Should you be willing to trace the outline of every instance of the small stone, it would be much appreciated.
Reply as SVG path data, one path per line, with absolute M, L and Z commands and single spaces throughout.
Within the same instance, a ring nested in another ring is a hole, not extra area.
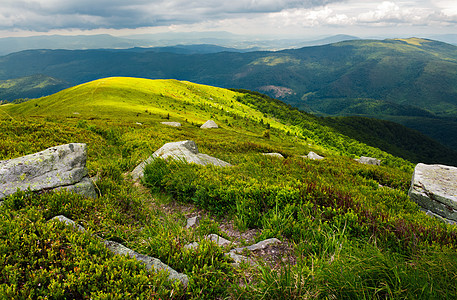
M 230 241 L 226 239 L 215 234 L 211 234 L 207 236 L 206 235 L 206 239 L 214 242 L 219 246 L 222 247 L 230 245 L 231 243 Z
M 325 158 L 319 155 L 314 152 L 310 151 L 307 156 L 303 156 L 306 158 L 314 160 L 321 160 Z
M 188 244 L 183 247 L 186 249 L 194 250 L 198 248 L 199 244 L 198 242 L 194 242 L 189 244 Z
M 182 126 L 181 123 L 177 122 L 162 122 L 160 123 L 167 126 L 176 127 L 180 127 Z
M 187 219 L 186 229 L 187 228 L 192 228 L 197 226 L 199 222 L 200 218 L 199 216 L 194 216 L 194 217 Z
M 279 239 L 275 238 L 271 238 L 259 242 L 255 244 L 245 247 L 236 248 L 232 250 L 232 251 L 240 253 L 241 252 L 245 250 L 254 251 L 265 249 L 267 246 L 280 243 L 282 242 Z
M 210 129 L 219 128 L 217 124 L 212 120 L 209 120 L 199 127 L 202 129 Z
M 262 153 L 263 155 L 268 156 L 279 158 L 284 158 L 284 156 L 282 154 L 278 153 Z
M 237 267 L 241 264 L 239 263 L 247 263 L 251 265 L 251 266 L 255 265 L 255 262 L 251 259 L 237 253 L 233 251 L 228 252 L 230 253 L 226 253 L 223 255 L 228 256 L 234 260 L 233 266 Z
M 78 224 L 72 220 L 62 215 L 59 215 L 54 217 L 50 220 L 56 220 L 64 223 L 67 225 L 73 226 L 74 228 L 79 230 L 80 231 L 85 231 L 85 228 Z
M 362 164 L 373 165 L 378 165 L 378 167 L 381 163 L 381 160 L 375 158 L 362 156 L 358 159 L 356 159 L 356 161 Z

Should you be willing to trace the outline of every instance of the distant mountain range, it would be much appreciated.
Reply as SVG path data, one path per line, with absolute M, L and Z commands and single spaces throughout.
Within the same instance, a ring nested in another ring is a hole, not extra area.
M 296 39 L 273 39 L 269 38 L 261 39 L 256 39 L 247 36 L 235 35 L 225 32 L 194 32 L 180 33 L 176 33 L 135 35 L 120 37 L 116 37 L 108 34 L 67 36 L 63 35 L 48 35 L 25 37 L 16 37 L 0 38 L 0 55 L 4 55 L 25 50 L 51 49 L 74 50 L 99 49 L 127 49 L 139 47 L 162 52 L 166 50 L 174 53 L 187 54 L 220 52 L 224 51 L 237 52 L 284 49 L 327 44 L 347 40 L 359 39 L 357 37 L 346 35 L 336 35 L 314 40 Z
M 406 39 L 372 40 L 352 40 L 325 45 L 278 51 L 260 51 L 240 53 L 233 50 L 208 45 L 167 47 L 147 49 L 139 48 L 123 50 L 28 50 L 0 57 L 0 80 L 43 74 L 73 85 L 109 76 L 125 76 L 155 79 L 171 78 L 230 88 L 241 88 L 260 91 L 307 111 L 325 115 L 353 115 L 374 117 L 394 121 L 420 131 L 457 150 L 457 46 L 430 40 L 412 38 Z

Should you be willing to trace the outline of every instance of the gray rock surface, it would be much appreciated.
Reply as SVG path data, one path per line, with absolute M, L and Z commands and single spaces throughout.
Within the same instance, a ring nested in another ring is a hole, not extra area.
M 200 128 L 205 129 L 219 128 L 217 124 L 212 120 L 209 120 L 203 124 Z
M 177 122 L 162 122 L 160 123 L 167 126 L 176 127 L 180 127 L 182 126 L 181 123 Z
M 210 234 L 206 236 L 206 239 L 211 241 L 215 242 L 218 246 L 223 247 L 230 245 L 231 243 L 230 241 L 224 238 L 219 236 L 216 234 Z
M 187 275 L 179 273 L 170 267 L 159 260 L 159 259 L 140 254 L 128 248 L 117 242 L 109 241 L 101 240 L 109 250 L 115 254 L 120 255 L 127 255 L 132 258 L 134 258 L 140 262 L 145 265 L 148 270 L 154 270 L 155 272 L 164 271 L 168 273 L 170 280 L 177 280 L 181 281 L 184 286 L 187 287 L 189 281 Z M 85 231 L 84 227 L 77 224 L 72 220 L 62 215 L 58 215 L 50 220 L 56 220 L 67 224 L 72 226 L 76 229 L 83 231 Z
M 17 189 L 24 190 L 30 189 L 34 191 L 60 189 L 64 188 L 91 197 L 96 197 L 95 188 L 87 176 L 86 161 L 87 157 L 86 152 L 86 145 L 78 142 L 69 144 L 53 147 L 37 153 L 9 160 L 0 161 L 0 199 L 15 193 Z
M 209 164 L 222 167 L 231 166 L 231 164 L 211 156 L 205 154 L 199 153 L 197 146 L 194 141 L 188 140 L 183 141 L 168 143 L 166 144 L 159 149 L 150 157 L 145 161 L 138 165 L 132 172 L 132 179 L 137 180 L 144 176 L 144 167 L 151 162 L 156 158 L 161 158 L 166 159 L 170 158 L 180 160 L 184 160 L 190 163 L 195 163 L 201 165 L 209 165 Z
M 232 250 L 232 251 L 240 253 L 241 252 L 245 250 L 254 251 L 265 249 L 268 245 L 272 245 L 277 244 L 282 242 L 279 239 L 275 238 L 270 238 L 249 246 L 245 247 L 236 248 Z
M 186 274 L 179 273 L 167 265 L 162 262 L 158 259 L 145 255 L 140 254 L 126 247 L 119 243 L 112 241 L 104 241 L 105 246 L 111 251 L 116 254 L 121 255 L 127 255 L 131 257 L 136 259 L 145 265 L 149 270 L 153 270 L 157 272 L 164 271 L 168 272 L 170 280 L 177 280 L 181 281 L 186 288 L 188 284 L 188 278 Z
M 305 156 L 306 158 L 314 160 L 321 160 L 325 158 L 319 155 L 314 152 L 310 151 L 307 156 Z
M 184 246 L 184 248 L 194 250 L 198 248 L 199 244 L 198 242 L 195 242 L 188 244 Z
M 65 223 L 67 225 L 72 226 L 80 231 L 85 231 L 85 228 L 82 226 L 78 224 L 72 220 L 62 215 L 59 215 L 52 218 L 51 221 L 53 221 L 53 220 Z
M 282 154 L 278 153 L 262 153 L 263 155 L 268 156 L 280 158 L 284 158 L 284 156 Z
M 425 209 L 446 219 L 457 221 L 457 168 L 455 167 L 442 165 L 428 165 L 420 163 L 416 165 L 413 175 L 409 195 L 411 199 Z
M 378 159 L 370 157 L 368 157 L 362 156 L 358 159 L 355 160 L 362 164 L 375 165 L 380 165 L 381 163 L 382 162 Z
M 255 262 L 251 259 L 239 254 L 238 255 L 235 251 L 231 251 L 223 255 L 228 256 L 234 260 L 234 263 L 231 265 L 235 265 L 233 266 L 237 267 L 243 262 L 251 265 L 251 266 L 255 265 Z
M 199 222 L 200 218 L 199 216 L 194 216 L 194 217 L 187 219 L 186 229 L 187 228 L 192 228 L 197 226 Z

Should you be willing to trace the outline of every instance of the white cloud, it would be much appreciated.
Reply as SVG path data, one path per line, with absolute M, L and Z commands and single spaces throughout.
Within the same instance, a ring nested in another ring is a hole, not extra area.
M 210 0 L 43 0 L 0 0 L 0 31 L 5 32 L 22 30 L 43 32 L 65 30 L 71 31 L 80 30 L 94 30 L 107 29 L 120 30 L 140 28 L 165 28 L 170 26 L 182 29 L 194 28 L 198 30 L 225 30 L 240 33 L 244 30 L 250 33 L 256 32 L 261 34 L 273 32 L 277 34 L 329 28 L 352 33 L 351 28 L 366 28 L 419 26 L 451 29 L 457 22 L 457 0 L 387 0 L 382 2 L 371 0 L 234 0 L 230 1 Z

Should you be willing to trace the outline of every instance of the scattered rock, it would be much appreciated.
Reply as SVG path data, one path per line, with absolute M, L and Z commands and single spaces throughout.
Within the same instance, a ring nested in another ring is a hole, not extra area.
M 231 166 L 231 164 L 206 154 L 199 153 L 197 146 L 194 141 L 188 140 L 183 141 L 168 143 L 166 144 L 159 149 L 150 157 L 145 161 L 138 165 L 132 172 L 132 179 L 137 180 L 144 176 L 144 167 L 151 162 L 157 157 L 165 159 L 171 158 L 173 159 L 184 160 L 190 163 L 195 163 L 201 165 L 207 165 L 209 164 L 222 167 Z
M 457 221 L 457 168 L 443 165 L 428 165 L 420 163 L 416 165 L 412 178 L 411 186 L 409 191 L 409 195 L 411 199 L 425 209 L 446 219 L 453 221 Z
M 203 124 L 200 128 L 205 129 L 219 128 L 217 124 L 212 120 L 209 120 Z
M 261 153 L 266 156 L 270 156 L 280 158 L 284 158 L 284 156 L 282 154 L 278 153 Z
M 199 244 L 198 242 L 195 242 L 188 244 L 184 246 L 184 248 L 194 250 L 198 248 Z
M 238 255 L 235 251 L 231 251 L 223 255 L 228 256 L 234 260 L 233 266 L 237 267 L 243 262 L 251 265 L 252 266 L 256 265 L 255 264 L 255 262 L 251 259 L 239 254 Z
M 180 127 L 182 126 L 181 123 L 177 122 L 162 122 L 160 123 L 167 126 L 176 127 Z
M 314 160 L 321 160 L 325 158 L 319 155 L 314 152 L 310 151 L 307 156 L 303 156 L 306 158 Z
M 281 241 L 276 238 L 270 238 L 252 245 L 245 247 L 236 248 L 232 250 L 232 251 L 240 253 L 245 250 L 254 251 L 265 249 L 267 246 L 281 243 Z
M 53 220 L 57 220 L 57 221 L 65 223 L 67 225 L 72 226 L 76 229 L 80 231 L 85 231 L 85 228 L 78 224 L 72 220 L 62 215 L 59 215 L 52 218 L 51 221 Z
M 218 246 L 223 247 L 230 245 L 231 243 L 230 241 L 226 239 L 215 234 L 211 234 L 205 237 L 207 238 L 205 239 L 215 242 Z
M 378 167 L 381 163 L 381 160 L 374 158 L 362 156 L 358 159 L 355 160 L 362 164 L 374 165 L 378 165 Z
M 184 286 L 187 287 L 189 281 L 187 275 L 179 273 L 170 267 L 159 260 L 159 259 L 140 254 L 126 247 L 119 243 L 112 241 L 104 241 L 105 246 L 111 251 L 116 254 L 121 255 L 127 255 L 131 257 L 136 259 L 142 263 L 150 270 L 152 269 L 157 272 L 164 271 L 168 272 L 170 280 L 177 280 L 181 281 Z
M 76 192 L 88 197 L 96 197 L 95 188 L 88 176 L 86 167 L 87 151 L 86 144 L 76 143 L 69 144 L 53 147 L 37 153 L 9 160 L 0 161 L 0 199 L 12 194 L 19 190 L 26 190 L 30 188 L 31 191 L 65 189 Z
M 187 228 L 192 228 L 197 226 L 199 222 L 200 218 L 199 216 L 194 216 L 194 217 L 187 219 L 186 229 Z
M 179 273 L 167 265 L 161 262 L 159 259 L 140 254 L 128 248 L 117 242 L 111 241 L 107 241 L 101 240 L 109 250 L 115 254 L 120 255 L 127 255 L 138 260 L 140 262 L 145 265 L 148 270 L 152 269 L 156 272 L 163 271 L 168 272 L 170 280 L 177 280 L 181 281 L 184 286 L 187 287 L 189 281 L 187 275 Z M 73 220 L 69 219 L 62 215 L 60 215 L 50 219 L 66 223 L 68 225 L 72 226 L 76 229 L 82 231 L 86 230 L 81 226 L 76 224 Z

